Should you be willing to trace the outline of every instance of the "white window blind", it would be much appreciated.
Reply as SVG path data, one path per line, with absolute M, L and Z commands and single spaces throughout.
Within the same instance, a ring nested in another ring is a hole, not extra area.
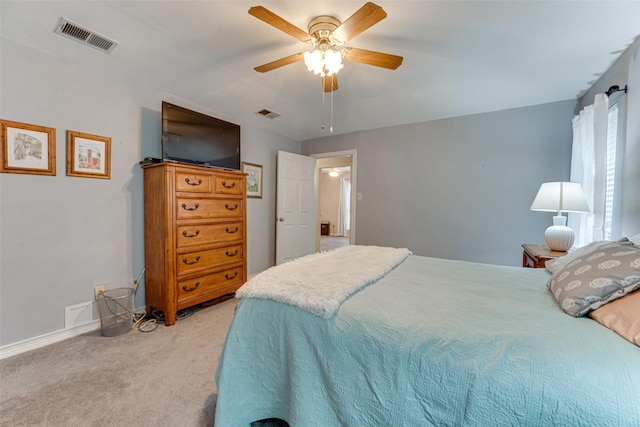
M 604 227 L 603 232 L 605 241 L 611 239 L 613 217 L 615 186 L 616 164 L 616 152 L 618 128 L 618 116 L 619 114 L 618 103 L 611 104 L 608 109 L 607 132 L 606 161 L 605 184 L 605 198 L 604 221 Z

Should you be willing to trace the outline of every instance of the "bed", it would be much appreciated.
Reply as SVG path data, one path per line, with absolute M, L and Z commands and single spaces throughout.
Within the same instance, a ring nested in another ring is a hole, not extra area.
M 242 297 L 229 330 L 216 375 L 218 393 L 215 420 L 217 426 L 248 426 L 257 419 L 278 418 L 294 426 L 580 426 L 640 426 L 640 348 L 587 316 L 573 317 L 564 312 L 546 286 L 551 274 L 546 270 L 492 265 L 409 255 L 377 277 L 363 282 L 357 289 L 343 292 L 335 308 L 324 312 L 282 301 L 279 296 Z M 333 265 L 325 259 L 318 259 L 319 270 L 330 271 Z M 314 270 L 306 267 L 307 276 Z

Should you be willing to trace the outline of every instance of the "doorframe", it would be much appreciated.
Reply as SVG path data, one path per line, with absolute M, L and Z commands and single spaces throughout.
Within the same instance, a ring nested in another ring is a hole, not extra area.
M 351 174 L 350 215 L 350 225 L 349 244 L 355 244 L 356 224 L 356 197 L 357 193 L 356 188 L 356 176 L 357 152 L 357 149 L 347 150 L 334 152 L 318 153 L 308 155 L 317 159 L 351 157 Z M 316 233 L 316 251 L 318 251 L 320 246 L 320 222 L 316 221 L 317 232 Z M 320 218 L 320 202 L 319 204 L 320 191 L 315 192 L 317 213 L 315 217 Z M 316 180 L 319 191 L 320 179 L 320 169 L 316 166 Z

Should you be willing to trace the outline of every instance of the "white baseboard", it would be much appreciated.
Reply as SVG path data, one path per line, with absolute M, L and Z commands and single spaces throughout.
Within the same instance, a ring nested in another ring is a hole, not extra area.
M 71 338 L 82 334 L 100 329 L 100 320 L 98 319 L 78 326 L 53 332 L 0 347 L 0 360 L 29 351 Z
M 0 360 L 23 353 L 28 351 L 33 350 L 90 332 L 99 330 L 101 326 L 100 319 L 96 319 L 89 322 L 56 331 L 0 347 Z M 136 313 L 145 312 L 145 307 L 136 308 Z

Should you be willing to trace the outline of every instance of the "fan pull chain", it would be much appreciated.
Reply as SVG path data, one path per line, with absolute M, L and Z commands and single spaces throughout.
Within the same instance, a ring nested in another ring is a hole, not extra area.
M 334 89 L 333 84 L 334 80 L 332 76 L 331 81 L 331 87 L 332 91 L 331 92 L 330 111 L 330 132 L 333 133 L 333 103 Z
M 325 98 L 324 85 L 324 81 L 321 89 L 322 91 L 322 120 L 321 129 L 325 130 L 325 118 L 324 114 L 325 108 Z

